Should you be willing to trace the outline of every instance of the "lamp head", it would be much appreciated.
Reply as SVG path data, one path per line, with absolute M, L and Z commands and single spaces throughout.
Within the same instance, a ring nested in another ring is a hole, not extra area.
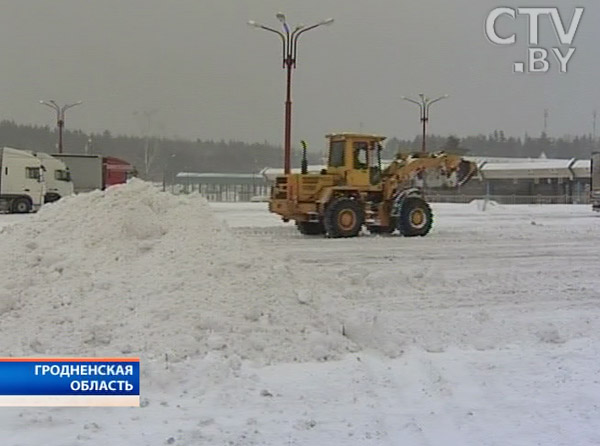
M 329 18 L 320 22 L 319 25 L 329 25 L 333 23 L 334 21 L 334 19 L 333 18 Z

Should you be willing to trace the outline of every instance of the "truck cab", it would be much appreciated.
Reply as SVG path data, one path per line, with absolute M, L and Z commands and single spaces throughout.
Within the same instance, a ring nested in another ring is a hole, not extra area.
M 44 173 L 41 161 L 35 156 L 27 151 L 6 147 L 0 148 L 0 209 L 6 212 L 17 213 L 26 213 L 39 210 L 42 205 L 45 192 Z
M 44 201 L 46 203 L 53 202 L 58 200 L 63 197 L 74 194 L 74 187 L 69 169 L 64 162 L 44 152 L 32 152 L 33 155 L 40 159 L 44 170 L 44 178 L 46 187 Z

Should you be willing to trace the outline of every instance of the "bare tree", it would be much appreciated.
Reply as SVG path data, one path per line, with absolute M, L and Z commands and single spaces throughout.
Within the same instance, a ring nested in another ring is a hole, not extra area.
M 137 116 L 144 141 L 144 165 L 143 170 L 145 179 L 149 178 L 152 164 L 156 157 L 160 149 L 159 144 L 159 137 L 161 132 L 164 132 L 165 127 L 163 122 L 157 117 L 159 110 L 157 109 L 146 109 L 139 111 L 134 111 L 132 115 Z M 151 138 L 153 144 L 151 145 Z

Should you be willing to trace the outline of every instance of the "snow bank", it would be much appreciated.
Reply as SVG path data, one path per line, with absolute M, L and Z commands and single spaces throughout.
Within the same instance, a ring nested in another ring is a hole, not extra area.
M 33 218 L 21 224 L 0 228 L 0 245 L 4 254 L 0 259 L 0 282 L 6 285 L 0 293 L 0 321 L 3 331 L 0 347 L 5 355 L 135 355 L 172 362 L 213 352 L 229 358 L 248 359 L 260 364 L 282 361 L 303 361 L 330 358 L 354 348 L 351 341 L 317 315 L 312 303 L 317 293 L 316 282 L 307 283 L 276 254 L 265 254 L 254 242 L 231 232 L 226 225 L 215 218 L 206 201 L 199 196 L 179 197 L 160 192 L 150 184 L 135 180 L 128 184 L 67 198 L 44 208 Z
M 482 211 L 489 210 L 495 208 L 503 208 L 495 200 L 477 199 L 470 201 L 469 204 L 472 208 Z
M 259 204 L 209 206 L 199 196 L 179 198 L 161 193 L 140 182 L 67 199 L 0 231 L 1 265 L 0 320 L 3 330 L 0 347 L 8 355 L 140 355 L 142 359 L 142 407 L 138 409 L 1 409 L 3 444 L 85 445 L 342 444 L 498 444 L 585 444 L 599 444 L 599 332 L 598 222 L 589 206 L 498 206 L 490 216 L 470 205 L 434 204 L 437 228 L 426 238 L 371 237 L 342 240 L 302 237 L 291 226 L 283 227 Z M 215 208 L 239 229 L 230 230 L 210 212 Z M 342 358 L 338 361 L 311 362 L 327 358 Z

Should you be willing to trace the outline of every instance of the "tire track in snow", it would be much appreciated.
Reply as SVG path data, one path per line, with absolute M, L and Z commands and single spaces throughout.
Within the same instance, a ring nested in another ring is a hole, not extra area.
M 470 444 L 457 427 L 460 423 L 456 420 L 453 388 L 438 366 L 431 360 L 422 357 L 430 354 L 419 350 L 410 352 L 406 357 L 405 367 L 398 371 L 401 362 L 395 362 L 393 366 L 376 351 L 363 351 L 360 355 L 361 363 L 371 385 L 371 391 L 376 395 L 378 416 L 375 423 L 382 428 L 388 445 L 406 444 L 424 446 L 452 444 Z M 457 371 L 468 382 L 468 373 L 465 369 Z M 383 387 L 387 392 L 380 392 Z

